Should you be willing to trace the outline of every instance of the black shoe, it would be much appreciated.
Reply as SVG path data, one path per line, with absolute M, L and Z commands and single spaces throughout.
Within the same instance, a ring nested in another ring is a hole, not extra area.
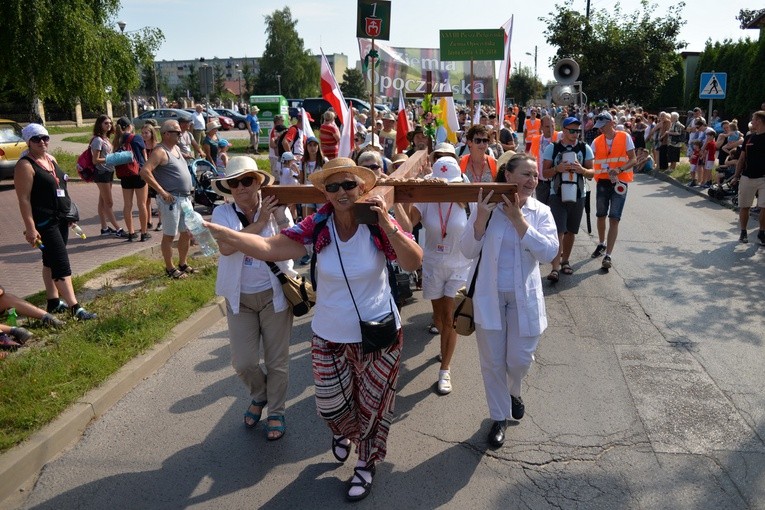
M 100 232 L 100 235 L 111 235 L 116 234 L 117 231 L 110 227 L 105 227 L 107 228 L 102 228 Z
M 505 420 L 501 421 L 495 421 L 491 428 L 487 439 L 490 445 L 497 448 L 501 447 L 504 443 L 505 439 L 505 432 L 507 425 L 506 421 Z
M 606 247 L 604 244 L 598 244 L 591 256 L 593 258 L 597 258 L 601 256 L 605 253 Z
M 141 233 L 140 238 L 140 242 L 144 242 L 152 237 L 153 236 L 149 233 Z
M 524 417 L 525 411 L 525 407 L 523 401 L 521 397 L 516 397 L 511 395 L 511 414 L 514 420 L 520 420 Z
M 765 246 L 765 231 L 761 230 L 758 233 L 757 237 L 759 241 L 762 246 Z
M 739 242 L 744 244 L 748 243 L 748 235 L 746 230 L 742 230 L 739 238 Z
M 612 260 L 610 256 L 606 255 L 603 259 L 602 264 L 602 269 L 606 269 L 607 270 L 611 268 L 612 266 Z
M 72 316 L 80 321 L 84 321 L 96 319 L 97 315 L 93 313 L 87 311 L 81 307 L 76 310 L 72 310 Z
M 149 229 L 153 228 L 153 226 L 152 222 L 148 222 L 147 224 L 147 228 Z
M 46 313 L 41 319 L 43 326 L 54 328 L 58 328 L 63 327 L 65 323 L 59 319 L 55 317 L 50 313 Z
M 114 235 L 119 238 L 122 237 L 127 237 L 128 235 L 122 228 L 118 228 L 120 229 L 116 230 Z
M 127 233 L 129 234 L 125 234 L 125 242 L 132 242 L 137 239 L 138 239 L 138 234 L 136 233 Z
M 63 300 L 59 300 L 59 304 L 54 307 L 48 309 L 46 312 L 54 314 L 52 313 L 58 314 L 68 312 L 69 308 L 68 304 L 64 301 Z

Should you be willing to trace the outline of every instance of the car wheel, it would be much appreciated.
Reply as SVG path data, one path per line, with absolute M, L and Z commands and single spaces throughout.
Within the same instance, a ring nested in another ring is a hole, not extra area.
M 238 123 L 237 126 L 238 129 L 242 130 L 246 129 L 246 123 L 243 121 L 242 121 Z

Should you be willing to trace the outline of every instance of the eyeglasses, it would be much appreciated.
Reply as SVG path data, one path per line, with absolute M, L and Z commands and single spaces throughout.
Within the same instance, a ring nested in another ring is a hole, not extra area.
M 576 129 L 566 128 L 567 131 L 572 134 L 577 134 L 582 130 L 580 129 Z
M 380 170 L 382 167 L 379 165 L 375 164 L 372 164 L 368 165 L 361 165 L 364 167 L 374 171 Z
M 227 185 L 232 189 L 238 188 L 240 184 L 244 187 L 250 187 L 256 179 L 252 176 L 248 176 L 241 179 L 236 179 L 234 178 L 226 180 Z
M 174 131 L 165 131 L 165 133 L 174 134 L 179 136 L 183 133 L 180 131 L 172 130 Z
M 473 141 L 473 143 L 478 144 L 488 144 L 489 140 L 488 138 L 474 138 Z
M 30 137 L 29 141 L 36 143 L 45 142 L 49 142 L 50 138 L 50 136 L 46 135 L 43 135 L 39 136 L 34 136 Z
M 338 183 L 331 183 L 324 186 L 325 190 L 330 193 L 334 193 L 338 192 L 340 188 L 347 191 L 354 189 L 358 186 L 358 182 L 353 180 L 345 181 Z

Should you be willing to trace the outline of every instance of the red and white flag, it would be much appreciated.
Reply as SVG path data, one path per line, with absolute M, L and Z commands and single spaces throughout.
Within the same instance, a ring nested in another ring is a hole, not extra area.
M 308 114 L 305 109 L 301 108 L 301 112 L 302 124 L 303 128 L 302 129 L 305 139 L 315 137 L 315 135 L 312 129 L 309 119 Z
M 409 146 L 409 142 L 407 135 L 410 130 L 410 127 L 404 100 L 404 94 L 403 91 L 399 97 L 399 107 L 397 121 L 396 144 L 398 152 L 405 152 Z
M 341 124 L 344 125 L 349 117 L 348 110 L 341 90 L 337 82 L 330 66 L 322 49 L 321 51 L 322 58 L 321 61 L 321 87 L 322 97 L 331 104 Z
M 503 125 L 505 109 L 505 102 L 506 92 L 511 66 L 511 57 L 510 48 L 512 35 L 513 21 L 513 15 L 509 20 L 502 25 L 504 32 L 504 53 L 505 57 L 500 66 L 499 76 L 497 82 L 497 117 L 500 127 Z

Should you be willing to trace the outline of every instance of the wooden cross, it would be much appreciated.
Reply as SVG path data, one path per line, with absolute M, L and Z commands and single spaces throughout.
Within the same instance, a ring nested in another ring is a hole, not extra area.
M 421 98 L 425 99 L 427 96 L 434 97 L 454 97 L 450 89 L 448 92 L 437 92 L 433 91 L 432 71 L 426 71 L 425 92 L 421 93 L 416 92 L 414 93 L 406 93 L 405 98 Z M 428 152 L 432 154 L 433 148 L 433 139 L 429 135 L 428 140 L 429 147 Z
M 384 182 L 365 192 L 355 203 L 355 212 L 358 223 L 367 224 L 377 224 L 377 214 L 370 209 L 372 205 L 367 200 L 373 196 L 381 196 L 386 204 L 419 202 L 423 203 L 454 202 L 476 202 L 480 188 L 484 189 L 484 196 L 493 190 L 495 194 L 491 197 L 490 202 L 502 202 L 502 195 L 513 196 L 517 191 L 516 184 L 500 183 L 480 183 L 410 182 L 406 181 L 425 174 L 429 168 L 429 160 L 427 151 L 421 150 L 415 153 L 398 169 L 385 178 L 401 180 Z M 273 185 L 261 188 L 262 197 L 275 196 L 279 204 L 326 203 L 326 197 L 320 189 L 309 185 Z

